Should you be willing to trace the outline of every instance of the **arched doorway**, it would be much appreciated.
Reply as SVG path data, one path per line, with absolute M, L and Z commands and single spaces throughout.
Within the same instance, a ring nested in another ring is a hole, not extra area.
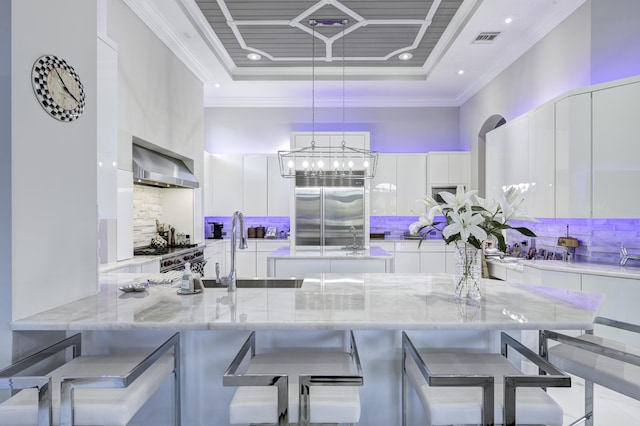
M 480 130 L 478 136 L 478 157 L 477 161 L 478 167 L 478 194 L 481 198 L 486 196 L 486 133 L 505 124 L 506 123 L 506 119 L 500 115 L 496 114 L 491 116 L 485 121 Z

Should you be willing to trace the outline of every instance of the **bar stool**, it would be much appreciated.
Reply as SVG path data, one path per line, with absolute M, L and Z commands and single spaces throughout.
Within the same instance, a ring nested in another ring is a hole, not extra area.
M 180 336 L 177 332 L 151 353 L 131 355 L 81 355 L 81 334 L 76 334 L 24 358 L 0 371 L 0 389 L 21 390 L 0 404 L 0 425 L 12 426 L 33 425 L 43 426 L 58 425 L 68 426 L 79 425 L 126 425 L 136 413 L 170 375 L 174 376 L 175 425 L 180 425 Z M 40 370 L 34 375 L 18 375 L 31 373 L 33 369 L 41 369 L 45 360 L 57 362 L 59 367 L 43 374 Z M 71 352 L 71 359 L 61 365 L 58 361 L 69 348 Z
M 304 426 L 317 423 L 358 423 L 360 416 L 360 402 L 357 386 L 363 386 L 363 375 L 355 339 L 352 331 L 349 332 L 350 340 L 350 349 L 348 353 L 343 351 L 279 350 L 275 352 L 256 354 L 255 343 L 255 331 L 252 331 L 223 376 L 223 386 L 238 386 L 230 405 L 230 424 L 276 424 L 280 426 L 289 426 L 289 418 L 298 419 L 298 426 Z M 250 351 L 250 361 L 245 373 L 238 373 L 239 367 Z
M 541 424 L 562 426 L 563 409 L 539 387 L 570 387 L 570 378 L 532 351 L 505 333 L 501 333 L 501 354 L 483 353 L 455 350 L 418 350 L 404 331 L 402 337 L 402 425 L 406 426 L 407 378 L 416 390 L 425 412 L 427 425 L 477 424 L 488 425 L 499 424 L 510 425 L 521 424 Z M 508 360 L 507 347 L 512 348 L 534 363 L 549 375 L 525 375 Z
M 591 330 L 577 337 L 573 337 L 544 329 L 540 334 L 540 354 L 545 357 L 553 364 L 570 374 L 583 378 L 585 382 L 585 414 L 572 424 L 586 420 L 585 425 L 593 426 L 593 385 L 597 384 L 640 401 L 640 349 L 614 340 L 595 336 Z M 594 323 L 634 333 L 640 333 L 640 325 L 633 324 L 602 317 L 597 317 Z M 549 339 L 561 342 L 555 346 L 549 347 Z

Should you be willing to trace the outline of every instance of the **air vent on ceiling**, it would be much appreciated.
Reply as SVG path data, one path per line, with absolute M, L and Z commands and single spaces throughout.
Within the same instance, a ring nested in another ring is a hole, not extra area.
M 484 44 L 491 43 L 497 38 L 500 33 L 501 32 L 480 32 L 476 37 L 473 42 L 475 44 Z

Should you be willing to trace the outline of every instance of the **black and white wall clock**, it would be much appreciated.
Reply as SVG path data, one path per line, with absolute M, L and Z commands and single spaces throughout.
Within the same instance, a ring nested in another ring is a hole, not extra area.
M 35 95 L 41 105 L 53 118 L 65 122 L 75 121 L 83 112 L 85 104 L 85 94 L 82 82 L 76 72 L 65 60 L 54 55 L 43 55 L 35 61 L 32 71 L 32 82 Z

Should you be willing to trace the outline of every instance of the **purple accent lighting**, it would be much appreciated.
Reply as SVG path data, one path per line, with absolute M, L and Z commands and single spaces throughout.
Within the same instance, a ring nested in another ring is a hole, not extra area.
M 563 253 L 563 248 L 557 245 L 558 237 L 566 236 L 568 224 L 569 227 L 569 236 L 579 239 L 579 246 L 575 249 L 576 261 L 584 261 L 598 263 L 615 264 L 619 262 L 620 256 L 620 245 L 623 244 L 632 256 L 640 253 L 640 219 L 554 219 L 542 218 L 534 222 L 520 221 L 509 223 L 513 226 L 523 226 L 532 230 L 538 236 L 535 240 L 536 248 L 559 253 Z M 512 244 L 530 240 L 515 231 L 507 231 L 507 243 Z M 628 266 L 640 266 L 634 263 Z
M 288 216 L 245 216 L 245 228 L 262 226 L 266 228 L 271 227 L 276 227 L 278 238 L 279 239 L 286 239 L 286 234 L 290 229 L 290 221 Z M 204 218 L 205 228 L 205 238 L 209 237 L 209 223 L 219 222 L 223 223 L 222 235 L 225 239 L 230 237 L 231 225 L 231 216 L 207 216 Z M 284 231 L 284 237 L 280 238 L 281 234 L 281 231 Z

